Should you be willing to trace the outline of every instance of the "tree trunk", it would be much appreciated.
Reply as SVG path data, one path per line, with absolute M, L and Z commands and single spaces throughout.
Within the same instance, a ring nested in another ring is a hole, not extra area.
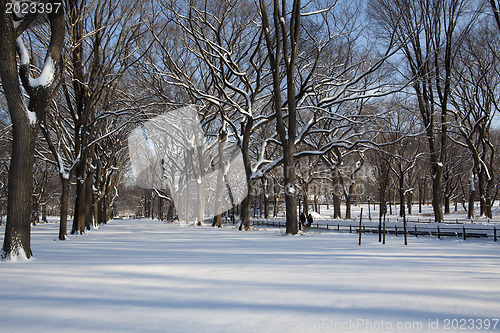
M 340 219 L 341 217 L 341 200 L 339 196 L 334 192 L 333 197 L 334 214 L 333 217 L 335 219 Z
M 412 213 L 412 206 L 413 192 L 411 191 L 410 190 L 407 194 L 407 205 L 408 215 L 411 215 Z
M 101 201 L 100 200 L 99 195 L 97 192 L 93 191 L 93 196 L 92 200 L 93 204 L 92 206 L 93 210 L 92 209 L 93 223 L 94 227 L 97 227 L 100 223 L 100 213 L 99 213 Z
M 486 216 L 486 212 L 485 193 L 485 186 L 486 178 L 485 174 L 484 167 L 481 166 L 479 169 L 478 176 L 479 197 L 480 203 L 480 216 Z
M 214 216 L 213 220 L 212 227 L 218 227 L 218 228 L 222 227 L 222 214 L 216 214 L 218 215 Z
M 393 197 L 393 193 L 391 189 L 392 188 L 389 188 L 388 193 L 388 200 L 389 212 L 391 216 L 393 214 L 392 209 Z M 394 200 L 395 202 L 395 197 Z
M 468 215 L 467 219 L 473 219 L 474 217 L 474 200 L 475 192 L 472 188 L 469 193 L 469 200 Z
M 293 141 L 288 140 L 285 145 L 284 154 L 284 173 L 285 195 L 286 223 L 286 234 L 297 234 L 298 230 L 297 215 L 296 174 L 293 155 L 294 155 L 294 150 Z M 293 134 L 293 139 L 295 136 Z
M 386 203 L 385 194 L 384 192 L 380 191 L 380 195 L 379 212 L 379 223 L 378 228 L 379 238 L 379 242 L 381 242 L 381 235 L 382 219 L 385 215 L 387 211 Z
M 47 223 L 47 211 L 46 204 L 44 203 L 42 204 L 41 205 L 41 219 L 43 223 Z
M 148 190 L 144 190 L 144 217 L 146 218 L 150 217 L 151 209 L 151 198 L 150 191 Z
M 32 169 L 34 162 L 34 152 L 36 136 L 35 129 L 31 128 L 26 121 L 26 126 L 13 126 L 13 139 L 8 185 L 7 220 L 5 230 L 4 242 L 2 249 L 2 259 L 9 258 L 13 255 L 16 256 L 23 252 L 29 259 L 32 255 L 30 244 L 32 195 L 33 182 L 32 179 Z
M 250 183 L 252 174 L 251 163 L 249 152 L 250 139 L 252 131 L 253 123 L 253 118 L 249 117 L 243 129 L 243 135 L 241 151 L 245 170 L 246 180 L 248 185 L 247 192 L 248 192 L 246 197 L 241 203 L 240 210 L 241 226 L 246 230 L 250 230 L 250 203 L 251 205 L 250 196 Z
M 279 193 L 277 193 L 275 194 L 274 207 L 273 218 L 277 218 L 278 217 L 279 209 Z
M 262 218 L 262 212 L 263 200 L 262 196 L 258 196 L 259 210 L 259 218 Z
M 32 213 L 31 220 L 33 225 L 37 225 L 39 221 L 39 215 L 38 208 L 39 204 L 37 199 L 32 197 Z
M 81 234 L 85 234 L 85 225 L 86 207 L 87 201 L 86 203 L 85 172 L 86 166 L 85 159 L 82 159 L 78 164 L 76 171 L 77 182 L 76 183 L 76 194 L 73 223 L 71 234 L 74 234 L 78 232 Z
M 422 182 L 419 182 L 419 212 L 421 215 L 422 211 L 422 207 L 424 198 L 423 191 L 423 187 Z
M 167 212 L 167 219 L 169 222 L 173 222 L 174 220 L 174 205 L 173 201 L 171 201 L 169 207 L 168 211 Z
M 441 184 L 443 169 L 443 165 L 439 162 L 432 162 L 433 180 L 433 196 L 432 201 L 434 214 L 435 218 L 435 222 L 443 222 L 443 212 L 442 193 Z
M 93 183 L 93 174 L 91 173 L 86 176 L 85 185 L 85 203 L 86 201 L 85 210 L 85 226 L 86 230 L 92 230 L 93 220 L 92 214 L 93 210 L 93 191 L 92 187 Z
M 154 193 L 155 192 L 151 191 L 151 199 L 150 204 L 149 206 L 151 211 L 150 216 L 151 214 L 151 219 L 154 219 L 155 218 L 154 211 L 154 207 L 155 207 L 154 203 L 155 197 L 154 198 Z
M 240 211 L 240 215 L 242 226 L 245 230 L 249 230 L 250 229 L 250 225 L 251 205 L 251 198 L 250 193 L 248 193 L 244 200 L 241 202 Z
M 257 216 L 257 210 L 258 198 L 255 196 L 252 197 L 253 209 L 253 218 L 256 218 Z
M 99 224 L 103 224 L 105 223 L 104 208 L 103 206 L 105 205 L 103 203 L 104 199 L 102 195 L 98 200 L 97 207 L 98 205 L 98 222 Z
M 492 200 L 492 196 L 493 184 L 495 178 L 494 173 L 495 173 L 494 162 L 496 160 L 496 151 L 495 147 L 491 144 L 489 144 L 491 154 L 489 166 L 489 171 L 488 176 L 486 180 L 485 193 L 485 216 L 490 219 L 494 218 L 493 217 L 492 210 L 494 204 L 495 194 Z
M 160 196 L 159 195 L 158 202 L 158 212 L 159 220 L 162 221 L 163 221 L 164 217 L 163 210 L 163 198 Z
M 341 190 L 340 177 L 339 170 L 335 169 L 331 172 L 333 172 L 332 187 L 333 185 L 333 201 L 334 213 L 333 218 L 336 219 L 340 219 L 341 217 L 341 200 L 340 196 L 342 192 Z
M 60 210 L 60 221 L 59 236 L 59 240 L 65 240 L 67 235 L 67 222 L 69 195 L 69 190 L 70 180 L 60 176 L 61 184 Z
M 470 188 L 469 193 L 469 200 L 468 215 L 468 219 L 473 219 L 474 217 L 474 199 L 476 190 L 475 189 L 475 175 L 476 167 L 474 166 L 470 171 L 469 180 L 469 184 Z
M 225 168 L 224 151 L 224 146 L 226 138 L 225 130 L 222 127 L 219 134 L 218 152 L 219 160 L 218 167 L 218 171 L 216 193 L 217 199 L 216 197 L 215 214 L 213 221 L 213 226 L 222 227 L 222 204 L 223 196 L 225 185 L 225 177 L 224 172 Z
M 444 199 L 444 213 L 445 215 L 449 215 L 450 213 L 450 195 L 447 194 L 449 193 L 446 193 Z
M 300 37 L 301 19 L 300 21 L 301 0 L 293 0 L 290 18 L 290 26 L 286 24 L 287 13 L 280 13 L 280 8 L 278 0 L 273 1 L 274 37 L 271 33 L 268 15 L 268 7 L 263 0 L 259 0 L 263 32 L 265 37 L 272 75 L 273 106 L 276 114 L 276 128 L 283 150 L 283 159 L 286 213 L 286 234 L 296 234 L 298 230 L 297 215 L 296 177 L 294 156 L 295 150 L 295 140 L 297 133 L 297 112 L 295 83 L 295 71 Z M 284 117 L 283 113 L 282 92 L 283 94 L 281 68 L 283 58 L 286 71 L 286 85 L 288 116 Z
M 269 201 L 268 194 L 266 193 L 263 194 L 264 206 L 264 218 L 267 219 L 269 218 Z
M 399 179 L 399 188 L 400 206 L 400 210 L 399 215 L 400 217 L 404 217 L 405 213 L 405 202 L 404 179 L 402 174 L 398 175 Z
M 196 225 L 201 226 L 204 220 L 205 208 L 205 181 L 203 176 L 200 176 L 200 183 L 196 182 L 197 190 L 197 212 Z M 203 172 L 203 166 L 200 160 L 200 172 Z M 199 150 L 199 154 L 201 154 L 201 152 L 202 148 L 200 146 Z
M 7 104 L 11 122 L 13 138 L 8 185 L 7 220 L 3 245 L 0 257 L 4 259 L 24 253 L 28 259 L 32 256 L 30 244 L 30 224 L 33 182 L 32 177 L 35 145 L 40 122 L 45 116 L 53 91 L 55 76 L 47 86 L 33 88 L 29 83 L 30 71 L 30 62 L 29 55 L 26 49 L 20 50 L 22 62 L 18 69 L 16 58 L 17 40 L 16 30 L 13 24 L 13 15 L 6 12 L 6 1 L 0 1 L 0 74 L 3 90 Z M 58 70 L 60 63 L 65 31 L 63 11 L 47 14 L 50 21 L 50 42 L 46 57 L 50 57 Z M 29 104 L 27 109 L 24 103 L 23 94 L 19 83 L 20 79 L 29 97 Z
M 491 219 L 493 218 L 492 209 L 491 190 L 491 185 L 489 184 L 487 184 L 485 191 L 485 217 Z
M 307 191 L 306 191 L 303 196 L 303 211 L 306 217 L 308 216 L 309 212 L 309 205 Z
M 109 207 L 107 204 L 106 196 L 104 196 L 102 200 L 103 202 L 103 211 L 104 219 L 105 223 L 110 220 Z
M 347 194 L 345 195 L 346 201 L 346 219 L 351 219 L 351 212 L 352 198 L 351 194 Z
M 448 174 L 448 172 L 447 172 L 443 174 L 445 185 L 446 183 L 444 194 L 444 213 L 445 215 L 449 215 L 450 213 L 450 198 L 452 194 L 452 191 L 451 180 Z

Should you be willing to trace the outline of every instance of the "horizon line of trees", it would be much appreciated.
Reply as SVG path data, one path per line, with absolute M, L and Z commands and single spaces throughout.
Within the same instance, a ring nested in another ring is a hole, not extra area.
M 23 253 L 31 258 L 30 225 L 50 199 L 59 194 L 60 240 L 66 239 L 68 213 L 73 212 L 71 233 L 81 233 L 110 219 L 130 171 L 126 139 L 132 129 L 145 120 L 186 105 L 196 105 L 207 140 L 213 143 L 233 142 L 241 149 L 246 180 L 251 190 L 259 186 L 266 213 L 273 196 L 275 213 L 281 199 L 285 203 L 286 233 L 298 233 L 297 215 L 298 194 L 306 211 L 310 201 L 331 200 L 335 218 L 341 217 L 340 202 L 345 201 L 349 219 L 352 200 L 358 198 L 363 179 L 368 180 L 365 196 L 379 202 L 381 216 L 386 210 L 394 188 L 398 194 L 401 215 L 411 208 L 414 193 L 419 192 L 419 203 L 429 189 L 436 223 L 443 220 L 453 201 L 468 202 L 467 215 L 492 217 L 492 207 L 500 187 L 498 154 L 499 135 L 496 126 L 500 90 L 499 41 L 500 24 L 498 0 L 414 0 L 309 0 L 226 0 L 123 1 L 112 3 L 93 0 L 64 0 L 59 12 L 45 13 L 6 13 L 4 1 L 0 6 L 0 74 L 2 82 L 0 193 L 6 199 L 7 217 L 2 259 Z M 252 208 L 258 196 L 253 193 L 238 206 L 243 228 L 249 230 Z M 157 195 L 159 215 L 163 216 L 162 203 L 173 201 L 168 188 L 157 188 L 143 195 L 144 204 Z M 60 187 L 52 186 L 54 173 L 59 177 Z M 474 200 L 479 199 L 480 212 L 474 213 Z M 221 213 L 214 220 L 220 226 Z M 324 190 L 313 191 L 320 183 Z M 428 180 L 431 188 L 422 190 Z M 173 207 L 166 214 L 172 217 Z

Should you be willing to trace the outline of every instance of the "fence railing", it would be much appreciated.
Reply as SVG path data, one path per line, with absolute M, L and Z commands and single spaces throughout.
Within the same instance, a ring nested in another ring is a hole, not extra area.
M 446 219 L 440 223 L 445 224 L 454 224 L 475 223 L 500 223 L 500 221 L 498 218 L 492 219 L 467 219 L 461 218 L 463 219 L 454 218 L 456 219 Z M 407 223 L 435 223 L 433 218 L 424 218 L 426 217 L 418 218 L 410 217 L 406 219 Z M 403 222 L 403 218 L 399 217 L 398 216 L 395 220 L 397 222 Z M 387 221 L 395 221 L 393 220 L 395 219 L 391 219 Z
M 444 237 L 459 237 L 465 240 L 468 238 L 492 238 L 497 242 L 497 230 L 496 225 L 492 228 L 471 227 L 463 225 L 457 226 L 415 226 L 407 226 L 407 234 L 412 235 L 416 237 L 421 236 L 435 236 L 439 238 Z M 347 225 L 338 223 L 324 224 L 314 223 L 309 228 L 318 230 L 333 231 L 353 233 L 359 233 L 359 224 L 351 224 Z M 258 220 L 252 219 L 250 224 L 257 226 L 267 226 L 277 228 L 285 228 L 286 226 L 285 222 L 264 220 Z M 385 227 L 385 233 L 397 236 L 400 235 L 404 235 L 404 230 L 403 226 L 393 225 L 395 226 L 386 226 Z M 377 226 L 367 226 L 363 225 L 361 229 L 361 233 L 383 233 L 384 230 Z

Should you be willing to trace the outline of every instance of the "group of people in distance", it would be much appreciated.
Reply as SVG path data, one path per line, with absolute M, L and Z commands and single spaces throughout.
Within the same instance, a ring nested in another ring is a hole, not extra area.
M 307 227 L 307 228 L 311 227 L 311 226 L 313 222 L 313 218 L 311 214 L 308 214 L 307 219 L 307 225 L 306 222 L 306 217 L 304 213 L 305 212 L 301 212 L 300 216 L 299 217 L 300 229 L 302 229 L 302 227 Z

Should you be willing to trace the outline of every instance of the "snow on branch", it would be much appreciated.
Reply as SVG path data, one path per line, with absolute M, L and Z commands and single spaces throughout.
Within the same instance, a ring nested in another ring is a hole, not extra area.
M 19 55 L 20 56 L 21 66 L 29 66 L 30 62 L 30 57 L 28 52 L 27 51 L 23 41 L 21 37 L 18 37 L 16 41 L 17 43 Z
M 35 88 L 41 87 L 46 88 L 50 86 L 54 80 L 56 71 L 55 67 L 55 63 L 51 57 L 49 54 L 47 58 L 45 61 L 41 74 L 36 78 L 29 77 L 29 83 L 31 87 L 37 89 Z
M 305 13 L 301 13 L 300 16 L 303 17 L 318 15 L 324 13 L 331 11 L 337 4 L 338 1 L 336 1 L 328 8 L 321 9 L 314 11 Z

